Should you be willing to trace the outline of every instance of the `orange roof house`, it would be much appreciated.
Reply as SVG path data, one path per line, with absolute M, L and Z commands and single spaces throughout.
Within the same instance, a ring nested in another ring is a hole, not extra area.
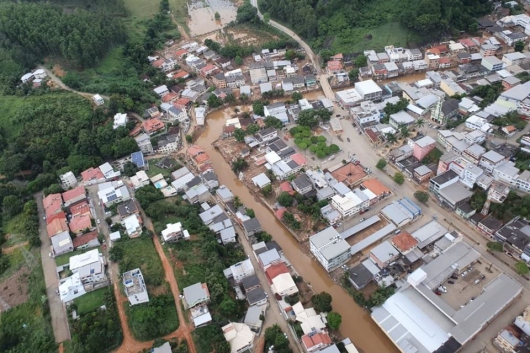
M 180 70 L 173 74 L 173 79 L 187 78 L 189 75 L 189 73 L 183 70 Z
M 191 100 L 187 98 L 180 98 L 174 102 L 173 103 L 174 106 L 182 110 L 185 110 L 190 102 L 191 102 Z
M 70 207 L 70 211 L 73 216 L 80 215 L 90 214 L 90 209 L 88 203 L 85 201 L 76 204 Z
M 413 249 L 418 243 L 418 241 L 408 232 L 404 231 L 391 238 L 391 241 L 394 246 L 397 249 L 402 253 L 406 253 Z
M 300 166 L 304 166 L 307 162 L 307 159 L 300 153 L 295 153 L 290 157 L 292 161 L 293 161 Z
M 43 204 L 45 211 L 46 217 L 49 217 L 54 214 L 60 211 L 62 207 L 63 203 L 61 196 L 61 194 L 50 194 L 43 199 Z
M 336 61 L 332 60 L 327 62 L 327 67 L 328 71 L 338 71 L 342 69 L 343 67 L 341 61 Z
M 281 219 L 282 221 L 284 213 L 288 210 L 285 208 L 280 208 L 274 212 L 275 215 L 280 221 Z
M 319 350 L 332 344 L 332 340 L 328 334 L 324 332 L 320 332 L 309 335 L 302 336 L 302 342 L 306 350 L 306 351 L 310 352 Z
M 376 179 L 369 179 L 364 181 L 363 181 L 362 185 L 373 193 L 377 196 L 379 197 L 390 194 L 391 190 L 388 188 L 378 180 Z
M 203 148 L 197 145 L 193 145 L 189 147 L 187 151 L 188 156 L 193 157 L 194 157 L 197 155 L 205 152 Z
M 281 274 L 289 273 L 289 271 L 285 263 L 281 262 L 282 263 L 272 265 L 266 269 L 265 273 L 267 278 L 269 282 L 269 284 L 272 284 L 272 280 Z
M 84 182 L 88 182 L 93 180 L 104 179 L 104 175 L 103 174 L 99 169 L 100 168 L 90 168 L 80 173 Z
M 66 218 L 56 218 L 49 224 L 48 224 L 46 228 L 48 235 L 50 238 L 56 235 L 65 231 L 68 231 L 68 227 L 66 223 Z
M 86 195 L 84 186 L 79 186 L 75 188 L 67 191 L 62 194 L 62 198 L 63 198 L 65 204 L 69 204 L 83 199 L 86 198 Z
M 200 165 L 204 164 L 208 162 L 210 162 L 210 158 L 208 154 L 204 153 L 198 155 L 193 158 L 195 162 L 195 164 L 199 166 Z
M 451 59 L 448 57 L 443 57 L 439 59 L 439 64 L 449 64 L 451 63 Z
M 76 237 L 72 240 L 73 244 L 73 247 L 76 248 L 87 244 L 96 239 L 97 239 L 98 235 L 97 229 L 93 231 Z
M 163 64 L 165 60 L 163 59 L 159 59 L 154 61 L 151 63 L 152 66 L 156 68 L 160 68 Z
M 178 97 L 178 95 L 177 94 L 173 92 L 169 92 L 168 94 L 164 95 L 161 99 L 162 102 L 165 103 L 169 103 L 177 99 Z
M 334 171 L 330 174 L 339 182 L 343 182 L 348 185 L 355 185 L 361 182 L 367 175 L 362 166 L 358 165 L 354 165 L 354 164 L 350 162 Z
M 295 193 L 295 192 L 290 182 L 286 181 L 280 184 L 280 189 L 282 192 L 286 192 L 290 194 L 290 195 L 294 195 Z
M 91 228 L 92 224 L 91 223 L 91 219 L 89 215 L 76 215 L 71 218 L 69 225 L 70 230 L 74 233 L 80 233 L 88 228 Z
M 66 215 L 64 211 L 60 211 L 60 212 L 54 214 L 49 217 L 46 218 L 46 223 L 49 224 L 55 220 L 56 219 L 62 219 L 60 218 L 66 219 Z
M 187 54 L 189 52 L 185 49 L 180 49 L 175 52 L 175 57 L 176 55 L 179 59 L 180 58 Z
M 144 131 L 148 134 L 152 134 L 157 131 L 163 129 L 164 129 L 165 125 L 159 118 L 153 118 L 151 119 L 145 120 L 143 124 L 142 124 Z

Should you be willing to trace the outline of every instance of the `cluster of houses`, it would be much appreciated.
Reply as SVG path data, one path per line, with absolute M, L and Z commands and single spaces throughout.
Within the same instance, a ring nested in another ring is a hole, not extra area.
M 530 307 L 527 307 L 523 312 L 514 319 L 513 323 L 502 329 L 493 340 L 494 345 L 502 351 L 505 352 L 523 352 L 530 347 Z
M 29 72 L 25 74 L 21 77 L 21 81 L 23 84 L 27 83 L 31 83 L 34 88 L 39 87 L 41 86 L 45 79 L 46 79 L 47 75 L 46 71 L 43 69 L 37 69 L 30 72 Z

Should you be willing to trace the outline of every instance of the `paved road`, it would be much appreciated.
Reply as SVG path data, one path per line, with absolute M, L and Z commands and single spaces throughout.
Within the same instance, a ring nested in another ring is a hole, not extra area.
M 46 67 L 40 64 L 37 68 L 45 70 L 48 76 L 53 81 L 61 88 L 68 91 L 75 93 L 82 96 L 83 97 L 91 100 L 95 93 L 91 93 L 78 91 L 71 88 L 62 82 L 62 80 Z M 108 96 L 100 94 L 101 97 L 109 101 L 110 97 Z
M 56 342 L 59 343 L 71 339 L 66 310 L 56 291 L 59 285 L 55 262 L 53 258 L 49 256 L 51 243 L 46 231 L 46 224 L 43 218 L 45 214 L 42 202 L 43 197 L 43 193 L 39 193 L 34 196 L 38 206 L 39 230 L 40 239 L 42 243 L 41 248 L 41 257 L 46 287 L 46 291 L 49 304 L 52 321 L 52 325 Z

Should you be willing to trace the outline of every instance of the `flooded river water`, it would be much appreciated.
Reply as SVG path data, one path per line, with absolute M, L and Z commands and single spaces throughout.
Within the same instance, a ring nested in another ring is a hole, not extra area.
M 244 204 L 254 210 L 264 230 L 271 234 L 282 248 L 285 254 L 296 270 L 313 288 L 317 293 L 324 291 L 330 293 L 333 298 L 332 308 L 342 315 L 341 334 L 351 339 L 362 353 L 393 353 L 398 351 L 388 338 L 372 320 L 367 312 L 358 306 L 348 294 L 337 284 L 333 283 L 325 271 L 317 262 L 300 251 L 300 245 L 267 208 L 255 199 L 246 188 L 236 177 L 219 152 L 215 150 L 211 144 L 219 137 L 223 126 L 231 111 L 227 109 L 214 112 L 207 117 L 207 127 L 196 143 L 204 148 L 210 156 L 213 166 L 219 178 L 220 184 L 226 185 L 233 193 L 239 197 Z

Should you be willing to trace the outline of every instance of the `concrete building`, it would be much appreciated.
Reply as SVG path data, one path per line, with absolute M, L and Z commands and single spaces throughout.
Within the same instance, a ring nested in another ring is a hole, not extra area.
M 69 189 L 75 187 L 77 184 L 78 183 L 76 178 L 72 171 L 67 172 L 67 173 L 60 175 L 60 181 L 64 188 Z
M 149 297 L 145 283 L 142 273 L 140 269 L 135 269 L 130 271 L 123 273 L 122 278 L 125 292 L 129 301 L 130 305 L 135 305 L 145 303 L 149 301 Z
M 329 227 L 310 237 L 309 242 L 311 251 L 326 270 L 329 272 L 345 263 L 351 256 L 349 243 L 347 243 L 333 227 Z
M 429 136 L 425 136 L 416 140 L 409 139 L 408 143 L 413 149 L 413 156 L 421 162 L 434 148 L 437 142 L 431 137 Z

